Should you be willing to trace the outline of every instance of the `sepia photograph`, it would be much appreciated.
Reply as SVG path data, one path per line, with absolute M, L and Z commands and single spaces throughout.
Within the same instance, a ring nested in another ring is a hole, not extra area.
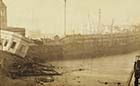
M 140 0 L 0 0 L 0 86 L 140 86 L 140 4 L 139 6 Z

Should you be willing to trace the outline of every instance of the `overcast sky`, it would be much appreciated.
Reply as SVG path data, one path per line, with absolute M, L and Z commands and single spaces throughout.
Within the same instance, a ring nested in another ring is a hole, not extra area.
M 113 19 L 115 20 L 115 24 L 125 24 L 140 23 L 140 7 L 139 2 L 140 4 L 140 0 L 67 0 L 67 33 L 73 32 L 73 31 L 78 33 L 83 32 L 84 32 L 85 28 L 89 21 L 92 21 L 93 25 L 96 25 L 98 17 L 98 9 L 101 8 L 102 14 L 101 12 L 102 18 L 102 24 L 111 24 L 111 20 Z M 64 32 L 64 0 L 4 0 L 5 4 L 7 5 L 8 17 L 8 25 L 11 26 L 25 27 L 29 33 L 29 31 L 33 31 L 35 32 L 40 30 L 40 33 L 45 33 L 42 35 L 53 34 L 63 34 Z M 84 27 L 84 31 L 83 29 Z

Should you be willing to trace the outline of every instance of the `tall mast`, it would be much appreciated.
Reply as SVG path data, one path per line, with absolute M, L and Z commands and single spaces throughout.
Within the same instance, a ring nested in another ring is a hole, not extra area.
M 66 33 L 67 25 L 66 27 L 67 23 L 67 13 L 66 15 L 67 11 L 66 12 L 67 4 L 67 0 L 64 0 L 64 34 L 66 37 Z
M 88 14 L 88 23 L 89 27 L 88 25 L 90 33 L 88 34 L 92 33 L 92 29 L 90 17 L 90 14 Z
M 111 31 L 110 31 L 112 35 L 113 31 L 114 19 L 112 19 L 111 27 Z
M 101 33 L 101 8 L 99 8 L 98 21 L 98 25 L 97 30 L 98 28 L 97 33 Z
M 2 44 L 1 33 L 1 14 L 0 16 L 0 50 L 2 48 Z

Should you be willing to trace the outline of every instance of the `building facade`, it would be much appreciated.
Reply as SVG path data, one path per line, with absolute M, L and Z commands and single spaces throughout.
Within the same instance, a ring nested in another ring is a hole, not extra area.
M 7 25 L 7 8 L 3 1 L 1 0 L 0 1 L 0 27 L 6 27 Z
M 4 30 L 12 32 L 17 33 L 23 36 L 25 36 L 25 29 L 24 28 L 14 27 L 9 27 L 7 24 L 7 8 L 3 1 L 4 0 L 0 0 L 0 30 Z

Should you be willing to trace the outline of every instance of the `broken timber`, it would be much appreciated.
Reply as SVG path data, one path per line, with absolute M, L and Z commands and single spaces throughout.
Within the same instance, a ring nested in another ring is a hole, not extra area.
M 40 63 L 38 63 L 32 60 L 27 58 L 23 58 L 18 56 L 16 56 L 12 54 L 6 53 L 6 56 L 5 57 L 1 59 L 1 70 L 5 72 L 4 73 L 10 77 L 14 79 L 14 78 L 28 76 L 49 76 L 62 75 L 53 69 L 55 68 L 51 65 L 44 65 Z

